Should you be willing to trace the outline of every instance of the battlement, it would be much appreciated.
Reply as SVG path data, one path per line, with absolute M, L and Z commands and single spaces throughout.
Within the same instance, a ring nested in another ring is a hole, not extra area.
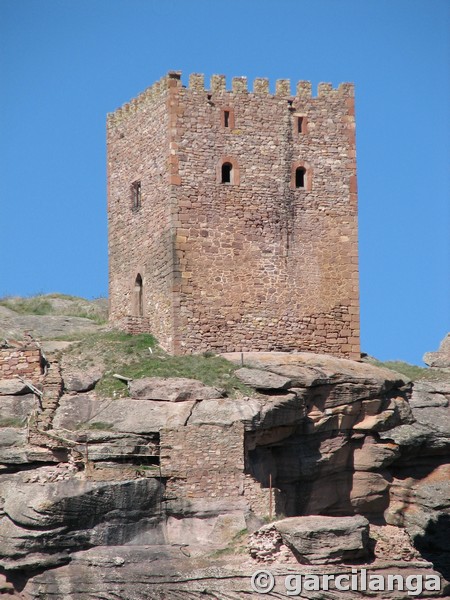
M 205 86 L 205 74 L 195 73 L 189 74 L 188 85 L 184 86 L 181 79 L 181 71 L 169 71 L 166 75 L 129 102 L 120 107 L 114 112 L 107 114 L 108 125 L 114 124 L 144 105 L 159 99 L 166 94 L 170 88 L 183 88 L 195 93 L 216 94 L 253 94 L 258 96 L 277 97 L 283 97 L 291 99 L 314 99 L 312 84 L 308 81 L 298 81 L 295 87 L 295 93 L 292 95 L 292 87 L 290 79 L 278 79 L 275 83 L 275 94 L 270 94 L 270 82 L 268 78 L 255 78 L 251 91 L 248 86 L 248 79 L 244 76 L 231 78 L 231 89 L 227 87 L 227 80 L 225 75 L 219 74 L 213 74 L 210 78 L 210 84 L 209 88 Z M 344 82 L 334 89 L 331 83 L 319 83 L 317 87 L 317 98 L 340 96 L 352 98 L 354 94 L 354 87 L 352 83 Z

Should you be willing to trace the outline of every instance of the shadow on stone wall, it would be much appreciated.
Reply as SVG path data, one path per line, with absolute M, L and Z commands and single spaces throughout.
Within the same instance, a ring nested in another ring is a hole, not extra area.
M 413 542 L 415 546 L 419 551 L 423 557 L 433 563 L 435 569 L 441 573 L 449 582 L 450 580 L 450 515 L 447 514 L 441 515 L 436 519 L 429 522 L 423 535 L 419 535 L 414 538 Z

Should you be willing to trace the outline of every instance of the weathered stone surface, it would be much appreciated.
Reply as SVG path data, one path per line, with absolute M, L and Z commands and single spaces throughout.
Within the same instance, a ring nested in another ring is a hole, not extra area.
M 353 425 L 353 429 L 357 431 L 376 431 L 376 432 L 389 430 L 399 425 L 413 422 L 414 420 L 409 404 L 403 398 L 392 398 L 384 405 L 383 409 L 375 414 L 362 415 L 358 422 Z
M 328 355 L 305 352 L 243 352 L 244 364 L 252 367 L 265 369 L 292 379 L 292 387 L 311 386 L 321 384 L 354 383 L 362 383 L 367 386 L 376 385 L 381 390 L 389 389 L 394 386 L 400 386 L 408 381 L 406 377 L 393 371 L 368 364 Z M 236 364 L 241 364 L 241 352 L 220 354 L 225 358 Z M 296 368 L 298 374 L 296 379 Z
M 0 465 L 10 466 L 15 465 L 26 465 L 27 463 L 50 462 L 57 462 L 67 457 L 64 453 L 58 456 L 58 452 L 53 452 L 47 448 L 41 448 L 37 446 L 28 444 L 28 433 L 25 428 L 9 427 L 0 428 Z
M 357 471 L 353 475 L 350 496 L 351 503 L 356 513 L 368 516 L 374 516 L 382 514 L 389 504 L 389 489 L 391 477 L 385 472 L 381 473 Z
M 24 465 L 32 463 L 47 462 L 58 462 L 67 458 L 66 452 L 61 452 L 53 451 L 47 448 L 39 447 L 35 445 L 31 445 L 27 443 L 27 430 L 15 428 L 0 428 L 0 465 Z
M 239 421 L 245 423 L 250 427 L 261 410 L 261 404 L 258 400 L 252 399 L 236 399 L 221 398 L 206 400 L 196 404 L 189 419 L 189 425 L 196 425 L 208 424 L 217 425 L 230 425 Z
M 391 464 L 400 454 L 400 450 L 396 444 L 387 442 L 385 443 L 378 443 L 375 438 L 371 436 L 366 436 L 361 447 L 355 449 L 353 455 L 353 466 L 356 471 L 375 471 L 383 468 Z
M 71 346 L 77 343 L 76 341 L 49 340 L 42 340 L 41 345 L 42 349 L 45 355 L 48 355 L 66 350 Z
M 7 483 L 1 481 L 0 494 L 4 499 L 4 515 L 0 529 L 0 565 L 9 568 L 22 568 L 30 563 L 28 555 L 32 554 L 34 563 L 42 555 L 46 556 L 70 550 L 74 547 L 87 547 L 103 543 L 110 544 L 130 543 L 138 535 L 142 543 L 161 543 L 159 503 L 161 494 L 161 483 L 155 479 L 143 479 L 115 482 L 93 482 L 74 478 L 60 482 L 43 484 L 29 482 L 30 476 L 25 473 L 12 476 Z
M 450 333 L 448 333 L 441 343 L 438 352 L 427 352 L 423 357 L 424 362 L 431 367 L 438 368 L 443 368 L 447 369 L 450 368 Z
M 64 382 L 64 387 L 67 392 L 87 392 L 93 389 L 102 376 L 102 371 L 97 369 L 87 369 L 89 370 L 82 371 L 72 370 L 68 372 L 63 370 L 62 374 Z
M 55 428 L 62 428 L 71 430 L 93 428 L 140 434 L 144 433 L 157 432 L 164 427 L 177 427 L 185 424 L 191 413 L 195 401 L 176 403 L 129 399 L 125 398 L 113 400 L 100 400 L 91 395 L 67 396 L 61 398 L 53 423 Z
M 450 517 L 450 464 L 436 464 L 423 462 L 416 467 L 410 466 L 399 469 L 394 477 L 390 491 L 390 503 L 385 512 L 386 521 L 393 525 L 405 527 L 413 539 L 417 537 L 427 541 L 428 545 L 433 546 L 433 539 L 436 537 L 442 541 L 434 544 L 435 549 L 439 548 L 441 552 L 446 552 L 449 559 L 450 549 L 448 545 Z
M 228 555 L 222 557 L 216 556 L 212 564 L 206 562 L 204 557 L 188 557 L 186 549 L 167 545 L 151 546 L 141 546 L 99 547 L 73 553 L 69 564 L 34 575 L 28 580 L 24 591 L 31 600 L 91 600 L 98 597 L 107 600 L 192 600 L 214 600 L 225 598 L 229 600 L 261 600 L 262 595 L 252 591 L 249 583 L 254 572 L 264 566 L 242 555 L 235 557 Z M 265 597 L 273 599 L 285 598 L 280 595 L 280 590 L 285 590 L 286 577 L 294 573 L 304 576 L 314 574 L 342 574 L 351 577 L 353 565 L 309 565 L 276 563 L 269 566 L 275 577 L 275 587 Z M 406 577 L 414 574 L 424 578 L 436 573 L 428 563 L 416 561 L 381 561 L 376 563 L 355 565 L 374 573 L 385 576 L 394 574 Z M 326 600 L 359 600 L 362 592 L 336 591 L 331 583 Z M 371 596 L 379 600 L 401 600 L 407 592 L 371 592 Z M 443 586 L 442 590 L 427 592 L 427 598 L 447 598 L 448 586 Z M 315 600 L 323 600 L 323 591 L 304 591 L 302 596 Z
M 169 516 L 166 524 L 167 532 L 167 538 L 170 543 L 188 546 L 191 554 L 197 553 L 200 551 L 204 553 L 206 549 L 221 548 L 226 547 L 235 536 L 246 529 L 247 527 L 243 511 L 235 512 L 228 512 L 213 516 L 200 518 L 197 516 L 191 517 L 177 518 Z
M 174 402 L 178 402 L 194 400 L 205 400 L 222 397 L 223 392 L 216 388 L 207 386 L 198 380 L 178 377 L 169 378 L 151 377 L 133 380 L 129 382 L 130 397 L 142 400 L 149 400 Z
M 17 378 L 12 379 L 0 379 L 0 396 L 18 395 L 28 393 L 31 391 L 26 384 L 21 381 Z
M 450 396 L 449 384 L 445 382 L 440 383 L 424 382 L 416 382 L 414 386 L 410 404 L 414 421 L 400 425 L 380 434 L 381 439 L 391 440 L 401 448 L 401 456 L 408 460 L 417 455 L 430 454 L 446 454 L 450 446 L 450 411 L 448 403 Z
M 287 394 L 273 396 L 262 403 L 261 412 L 252 424 L 252 429 L 269 429 L 283 426 L 287 426 L 291 427 L 297 425 L 306 423 L 307 417 L 307 412 L 306 403 L 302 396 L 295 393 L 285 393 Z
M 291 386 L 291 381 L 290 379 L 265 370 L 257 369 L 252 369 L 244 367 L 235 371 L 234 375 L 240 379 L 245 384 L 257 389 L 276 390 L 284 390 Z
M 24 331 L 30 331 L 33 337 L 37 339 L 59 337 L 65 335 L 98 331 L 102 328 L 92 320 L 81 317 L 71 317 L 60 315 L 17 315 L 13 317 L 9 315 L 6 317 L 0 317 L 0 338 L 21 338 Z
M 27 435 L 26 429 L 22 428 L 12 427 L 2 427 L 0 430 L 0 449 L 7 448 L 13 446 L 20 446 L 25 444 Z
M 294 517 L 275 522 L 274 525 L 281 535 L 284 542 L 294 553 L 300 562 L 306 562 L 310 564 L 325 564 L 364 558 L 369 555 L 369 523 L 363 516 L 345 517 L 334 517 L 308 516 L 306 517 Z
M 7 426 L 20 427 L 25 425 L 28 417 L 37 407 L 37 398 L 32 394 L 26 394 L 24 395 L 0 396 L 0 426 Z
M 89 461 L 121 461 L 128 457 L 137 461 L 141 456 L 143 461 L 146 457 L 159 455 L 158 436 L 155 432 L 145 436 L 136 434 L 92 429 L 94 430 L 84 430 L 71 432 L 66 430 L 54 430 L 51 432 L 63 438 L 70 439 L 79 444 L 79 449 L 84 450 L 87 443 L 88 449 Z
M 247 430 L 266 429 L 286 425 L 290 426 L 301 423 L 306 417 L 305 403 L 294 394 L 290 393 L 268 399 L 260 398 L 229 399 L 225 398 L 207 400 L 196 404 L 188 423 L 194 425 L 208 424 L 225 425 L 230 425 L 235 422 L 242 422 Z

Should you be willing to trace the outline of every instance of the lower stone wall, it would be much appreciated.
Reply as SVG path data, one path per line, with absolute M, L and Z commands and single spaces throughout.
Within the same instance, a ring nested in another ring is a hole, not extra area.
M 250 475 L 245 473 L 244 438 L 244 427 L 240 422 L 230 426 L 202 425 L 192 425 L 178 428 L 161 430 L 161 454 L 160 461 L 162 477 L 167 478 L 166 492 L 167 496 L 183 499 L 196 498 L 246 498 L 252 511 L 259 516 L 268 516 L 270 511 L 270 489 L 265 489 Z M 273 510 L 277 508 L 274 499 Z
M 189 320 L 189 326 L 179 337 L 179 348 L 181 353 L 198 352 L 210 350 L 218 352 L 283 351 L 302 351 L 328 354 L 353 359 L 360 359 L 359 332 L 359 317 L 357 308 L 340 305 L 325 313 L 318 313 L 299 318 L 283 316 L 278 318 L 243 315 L 230 320 L 218 313 L 207 317 L 202 317 L 201 306 L 193 310 L 193 318 Z
M 255 480 L 250 474 L 246 474 L 244 480 L 244 496 L 248 501 L 254 513 L 263 517 L 269 517 L 271 512 L 274 514 L 276 509 L 274 501 L 274 490 L 272 490 L 272 504 L 270 497 L 271 492 L 269 488 L 262 488 L 260 483 Z
M 43 372 L 43 359 L 41 351 L 37 345 L 32 343 L 20 345 L 18 344 L 0 348 L 0 378 L 4 379 L 8 379 L 20 376 L 25 378 L 34 379 L 41 376 Z
M 147 333 L 151 333 L 151 328 L 149 319 L 142 317 L 132 316 L 128 316 L 121 320 L 117 325 L 118 329 L 134 335 Z
M 210 425 L 188 426 L 161 431 L 161 472 L 163 477 L 169 477 L 167 487 L 170 496 L 172 492 L 181 497 L 226 497 L 243 495 L 244 445 L 244 430 L 242 424 L 235 424 L 228 427 Z

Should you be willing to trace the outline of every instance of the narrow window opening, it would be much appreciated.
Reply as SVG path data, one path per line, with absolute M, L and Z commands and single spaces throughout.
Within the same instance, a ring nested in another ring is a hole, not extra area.
M 225 162 L 222 166 L 222 183 L 225 183 L 230 184 L 232 179 L 232 170 L 233 168 L 231 163 Z
M 304 188 L 305 186 L 305 176 L 306 172 L 305 168 L 301 167 L 296 168 L 295 177 L 295 184 L 296 188 Z
M 141 206 L 141 183 L 140 181 L 136 181 L 132 183 L 132 207 L 134 210 L 138 210 Z
M 304 118 L 302 117 L 297 117 L 297 132 L 299 133 L 303 133 L 304 127 Z
M 134 312 L 136 316 L 141 317 L 143 316 L 143 281 L 141 276 L 138 272 L 135 282 L 134 293 L 134 308 L 135 308 Z
M 225 110 L 224 113 L 224 126 L 225 128 L 229 128 L 230 124 L 230 111 Z

